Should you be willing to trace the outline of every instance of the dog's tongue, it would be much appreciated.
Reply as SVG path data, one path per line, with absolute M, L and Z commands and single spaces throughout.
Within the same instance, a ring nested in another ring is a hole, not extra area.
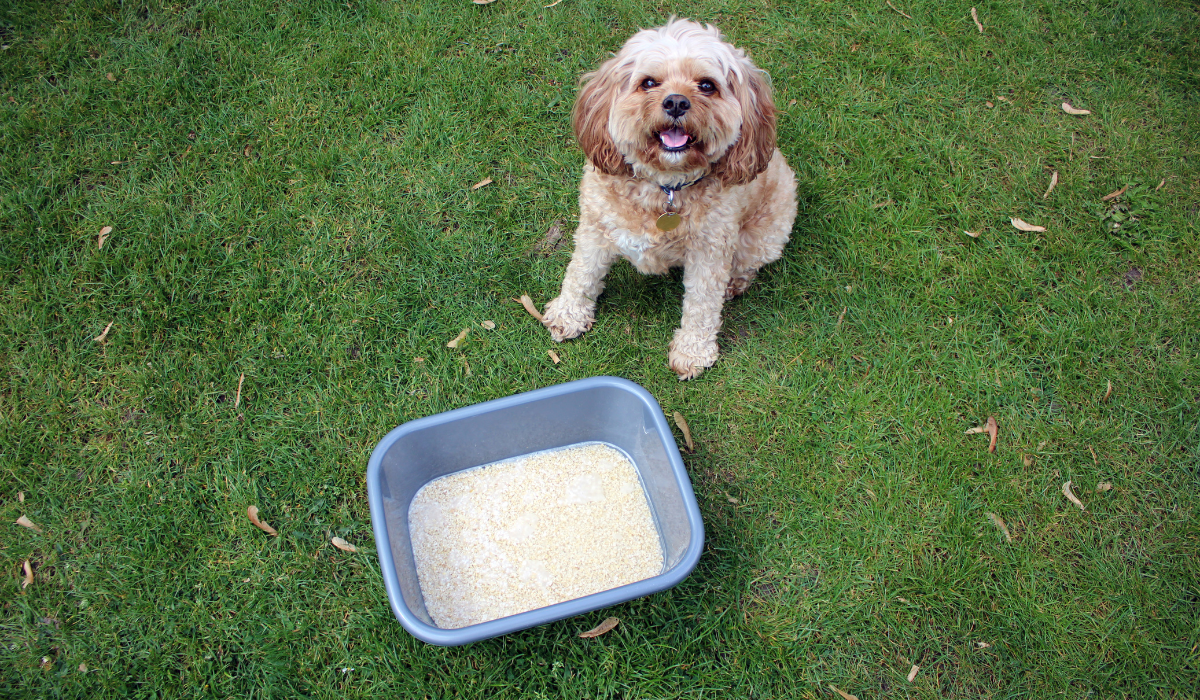
M 660 133 L 660 138 L 665 145 L 670 148 L 677 148 L 686 144 L 689 138 L 687 133 L 681 129 L 676 127 Z

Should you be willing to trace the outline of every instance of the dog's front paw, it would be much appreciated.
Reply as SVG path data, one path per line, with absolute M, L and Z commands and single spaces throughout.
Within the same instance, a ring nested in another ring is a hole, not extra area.
M 559 342 L 577 337 L 590 329 L 594 321 L 593 309 L 583 305 L 567 303 L 560 295 L 545 306 L 542 323 L 549 330 L 554 341 Z
M 676 331 L 675 336 L 670 345 L 668 360 L 669 366 L 678 375 L 680 380 L 692 379 L 700 375 L 706 368 L 710 367 L 716 362 L 718 355 L 718 345 L 715 339 L 703 338 L 692 336 L 681 329 Z

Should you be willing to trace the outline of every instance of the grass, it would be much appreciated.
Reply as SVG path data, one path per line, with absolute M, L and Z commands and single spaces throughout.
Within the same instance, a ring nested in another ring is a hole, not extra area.
M 6 697 L 832 698 L 831 684 L 862 697 L 1197 697 L 1200 693 L 1200 415 L 1200 216 L 1200 21 L 1195 3 L 1172 0 L 979 2 L 980 35 L 964 6 L 924 1 L 864 2 L 533 3 L 399 2 L 15 2 L 0 10 L 0 517 L 28 516 L 43 532 L 8 525 L 0 544 L 0 693 Z M 391 616 L 376 565 L 363 479 L 374 442 L 401 421 L 597 373 L 629 377 L 688 419 L 699 446 L 686 460 L 708 529 L 707 549 L 696 572 L 676 589 L 608 610 L 460 649 L 416 643 Z M 576 79 L 636 30 L 675 13 L 715 23 L 771 73 L 780 107 L 780 145 L 800 176 L 801 213 L 785 256 L 727 309 L 721 362 L 696 382 L 678 383 L 664 361 L 679 312 L 681 277 L 646 278 L 618 265 L 589 334 L 546 355 L 553 343 L 511 297 L 553 298 L 570 251 L 530 252 L 555 220 L 574 228 L 580 159 L 568 126 Z M 1000 422 L 998 450 L 964 431 L 992 416 Z M 575 636 L 612 614 L 622 625 L 596 641 Z M 244 517 L 252 503 L 281 534 L 269 539 Z M 1049 229 L 1020 234 L 1007 223 L 1014 215 Z M 1069 479 L 1088 510 L 1072 507 L 1059 489 Z M 358 544 L 358 555 L 333 549 L 332 534 Z M 1014 540 L 1008 543 L 986 514 L 1005 518 Z M 458 351 L 444 345 L 464 327 L 474 328 Z M 29 559 L 35 582 L 22 590 L 20 564 Z M 1093 111 L 1083 118 L 1062 113 L 1061 101 Z M 1133 184 L 1114 205 L 1102 195 Z

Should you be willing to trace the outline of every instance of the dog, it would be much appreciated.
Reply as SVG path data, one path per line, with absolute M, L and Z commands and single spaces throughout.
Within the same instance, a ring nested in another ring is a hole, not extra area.
M 684 267 L 682 319 L 669 347 L 668 364 L 681 380 L 695 378 L 717 361 L 722 304 L 745 291 L 761 267 L 781 257 L 797 212 L 795 176 L 776 146 L 776 110 L 766 75 L 712 26 L 673 17 L 665 26 L 636 32 L 615 56 L 584 76 L 572 116 L 574 133 L 587 158 L 580 185 L 580 222 L 574 236 L 575 247 L 558 296 L 545 306 L 543 324 L 557 343 L 581 335 L 593 326 L 595 305 L 610 267 L 622 257 L 644 274 L 661 274 L 676 266 Z

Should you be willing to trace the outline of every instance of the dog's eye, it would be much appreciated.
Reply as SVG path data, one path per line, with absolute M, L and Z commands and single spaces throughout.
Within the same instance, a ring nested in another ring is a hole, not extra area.
M 716 90 L 716 86 L 712 80 L 708 79 L 703 79 L 698 82 L 698 89 L 703 93 L 707 95 L 713 94 Z
M 646 78 L 641 82 L 640 87 L 645 90 L 648 90 L 658 86 L 660 84 L 652 78 Z

